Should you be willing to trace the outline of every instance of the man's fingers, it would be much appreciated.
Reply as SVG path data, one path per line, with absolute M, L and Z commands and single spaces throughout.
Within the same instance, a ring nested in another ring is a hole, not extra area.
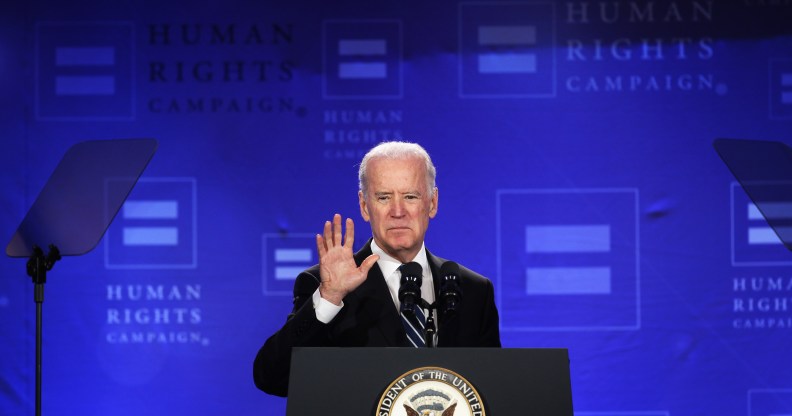
M 342 245 L 342 237 L 341 218 L 340 214 L 335 214 L 333 218 L 333 246 L 337 246 Z
M 346 234 L 344 242 L 344 247 L 347 248 L 352 249 L 354 240 L 354 223 L 351 218 L 347 218 L 346 223 Z
M 316 237 L 317 250 L 319 255 L 320 259 L 325 255 L 327 250 L 325 246 L 323 237 L 319 234 L 317 234 Z
M 326 221 L 323 228 L 323 234 L 324 244 L 327 249 L 331 246 L 333 241 L 332 238 L 333 238 L 332 233 L 332 224 L 330 221 Z
M 362 262 L 359 269 L 361 273 L 366 277 L 369 271 L 377 261 L 379 258 L 379 256 L 375 254 L 371 254 Z

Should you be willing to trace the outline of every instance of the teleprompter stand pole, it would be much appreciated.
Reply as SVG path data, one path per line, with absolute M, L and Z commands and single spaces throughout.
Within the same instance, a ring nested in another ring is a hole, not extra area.
M 35 403 L 35 416 L 41 416 L 41 396 L 42 354 L 42 306 L 44 299 L 44 285 L 46 282 L 46 274 L 61 257 L 59 250 L 53 245 L 49 245 L 49 250 L 46 256 L 39 246 L 33 246 L 33 253 L 30 257 L 27 263 L 27 274 L 32 278 L 34 285 L 34 300 L 36 304 L 36 360 Z
M 67 150 L 15 232 L 5 249 L 7 256 L 27 259 L 27 274 L 33 279 L 36 313 L 35 416 L 41 416 L 42 340 L 42 307 L 46 274 L 62 256 L 80 256 L 88 253 L 96 247 L 113 219 L 119 211 L 157 149 L 156 139 L 137 139 L 95 140 L 76 143 Z

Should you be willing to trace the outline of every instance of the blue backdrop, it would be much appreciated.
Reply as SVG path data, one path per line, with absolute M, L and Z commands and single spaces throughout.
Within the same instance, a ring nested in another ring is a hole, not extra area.
M 157 137 L 160 149 L 97 249 L 85 256 L 65 258 L 50 272 L 44 306 L 44 413 L 103 415 L 241 415 L 282 414 L 286 402 L 255 390 L 251 363 L 261 343 L 283 323 L 290 308 L 293 272 L 317 261 L 312 235 L 336 212 L 357 220 L 359 247 L 370 235 L 356 205 L 356 165 L 363 152 L 379 141 L 402 138 L 423 143 L 438 165 L 439 214 L 431 224 L 426 246 L 490 277 L 495 284 L 504 346 L 569 348 L 575 415 L 668 416 L 697 415 L 775 415 L 792 413 L 792 254 L 762 232 L 765 225 L 711 146 L 717 136 L 792 141 L 792 3 L 783 0 L 575 1 L 554 2 L 380 1 L 70 1 L 36 0 L 6 4 L 0 18 L 0 235 L 9 239 L 66 149 L 85 139 Z M 0 258 L 0 415 L 33 414 L 35 304 L 23 259 Z

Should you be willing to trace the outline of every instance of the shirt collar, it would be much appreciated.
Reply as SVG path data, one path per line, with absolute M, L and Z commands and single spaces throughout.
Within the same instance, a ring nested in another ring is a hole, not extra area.
M 372 253 L 379 256 L 377 263 L 386 279 L 394 273 L 403 263 L 387 254 L 383 249 L 379 247 L 374 239 L 372 239 L 371 246 Z M 425 248 L 425 244 L 423 242 L 420 250 L 412 261 L 417 263 L 421 266 L 423 276 L 431 276 L 428 266 L 428 261 Z

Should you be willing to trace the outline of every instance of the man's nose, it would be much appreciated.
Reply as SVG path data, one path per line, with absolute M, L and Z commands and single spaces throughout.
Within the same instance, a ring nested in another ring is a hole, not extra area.
M 394 198 L 392 202 L 390 211 L 390 215 L 393 217 L 402 217 L 404 214 L 405 210 L 404 205 L 404 201 L 398 198 Z

